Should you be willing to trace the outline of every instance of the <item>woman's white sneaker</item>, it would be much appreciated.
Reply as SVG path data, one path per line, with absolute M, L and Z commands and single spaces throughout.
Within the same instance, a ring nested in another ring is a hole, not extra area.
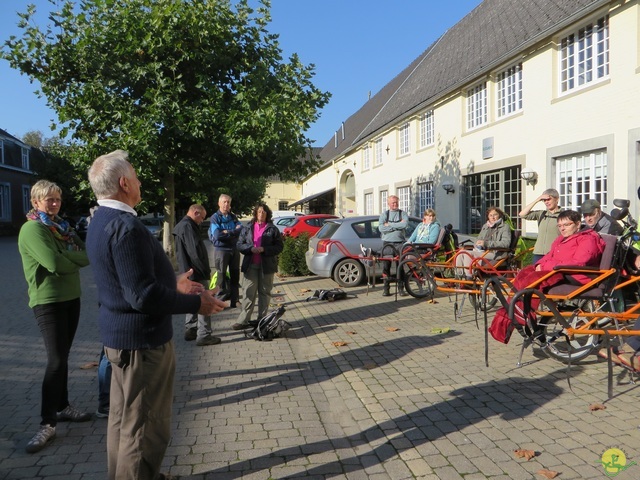
M 26 447 L 27 453 L 35 453 L 41 450 L 51 441 L 56 437 L 55 427 L 45 424 L 46 425 L 41 425 L 38 431 L 31 439 L 28 443 Z

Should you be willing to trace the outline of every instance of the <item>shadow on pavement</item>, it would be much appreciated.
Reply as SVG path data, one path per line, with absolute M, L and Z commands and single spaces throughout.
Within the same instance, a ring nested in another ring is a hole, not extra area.
M 342 438 L 326 440 L 279 450 L 267 455 L 232 464 L 228 467 L 207 472 L 204 476 L 191 476 L 186 478 L 218 478 L 211 475 L 220 475 L 226 478 L 237 478 L 291 462 L 297 459 L 341 448 L 355 448 L 364 453 L 309 468 L 294 477 L 325 476 L 355 472 L 386 461 L 408 450 L 438 439 L 492 417 L 507 421 L 525 418 L 565 391 L 557 383 L 566 381 L 566 370 L 562 369 L 538 379 L 512 378 L 491 381 L 455 390 L 450 394 L 453 398 L 375 425 L 359 433 Z M 584 369 L 576 367 L 572 370 L 573 376 L 579 375 Z
M 231 376 L 257 375 L 273 372 L 274 376 L 249 380 L 244 379 L 239 383 L 228 384 L 201 389 L 192 393 L 190 398 L 199 400 L 196 408 L 233 404 L 265 395 L 270 395 L 300 387 L 305 387 L 331 379 L 350 370 L 378 368 L 400 359 L 413 351 L 437 345 L 460 334 L 452 331 L 447 333 L 430 336 L 410 336 L 369 345 L 344 351 L 331 356 L 302 363 L 295 363 L 273 366 L 191 376 L 191 380 L 220 378 Z M 229 392 L 239 392 L 220 399 L 206 400 L 212 396 L 225 394 Z

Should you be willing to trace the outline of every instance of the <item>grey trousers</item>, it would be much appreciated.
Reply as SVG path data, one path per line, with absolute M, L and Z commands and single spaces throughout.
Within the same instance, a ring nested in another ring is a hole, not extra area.
M 273 286 L 274 274 L 263 274 L 261 265 L 254 265 L 252 264 L 244 274 L 242 283 L 243 289 L 243 299 L 240 306 L 241 311 L 238 318 L 237 323 L 245 325 L 250 321 L 256 302 L 256 296 L 258 299 L 258 320 L 268 313 L 269 306 L 271 299 L 271 291 Z
M 105 347 L 105 353 L 112 365 L 112 376 L 107 437 L 108 480 L 156 480 L 170 439 L 171 416 L 173 399 L 173 389 L 176 365 L 174 344 L 172 340 L 161 346 L 153 349 L 135 350 L 119 350 Z
M 212 332 L 211 323 L 211 316 L 207 316 L 198 314 L 186 314 L 185 323 L 185 329 L 190 330 L 194 329 L 197 330 L 197 339 L 202 339 L 211 336 Z M 198 283 L 201 283 L 207 290 L 209 286 L 209 281 L 202 281 Z

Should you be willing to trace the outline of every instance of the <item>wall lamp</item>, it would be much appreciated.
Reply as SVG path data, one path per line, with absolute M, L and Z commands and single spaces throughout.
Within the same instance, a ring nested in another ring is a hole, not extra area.
M 522 168 L 520 175 L 521 179 L 525 180 L 526 184 L 529 185 L 535 186 L 537 183 L 538 178 L 538 174 L 532 169 L 528 167 L 523 169 Z
M 449 194 L 453 194 L 455 191 L 454 185 L 451 183 L 444 183 L 443 182 L 442 187 L 448 195 Z

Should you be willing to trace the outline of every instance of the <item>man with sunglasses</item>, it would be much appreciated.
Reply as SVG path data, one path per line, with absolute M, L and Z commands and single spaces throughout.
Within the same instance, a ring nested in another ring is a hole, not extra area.
M 558 237 L 559 233 L 557 225 L 557 219 L 562 209 L 559 205 L 559 194 L 557 190 L 550 188 L 547 189 L 538 197 L 519 212 L 518 216 L 525 220 L 534 220 L 538 222 L 538 235 L 534 246 L 533 259 L 534 264 L 548 253 L 554 240 Z M 545 206 L 545 210 L 533 210 L 534 206 L 539 202 L 543 202 Z
M 609 215 L 602 211 L 600 203 L 594 199 L 589 199 L 584 201 L 580 210 L 584 219 L 585 228 L 591 228 L 596 232 L 609 234 L 618 236 L 622 234 L 623 229 L 621 225 Z

